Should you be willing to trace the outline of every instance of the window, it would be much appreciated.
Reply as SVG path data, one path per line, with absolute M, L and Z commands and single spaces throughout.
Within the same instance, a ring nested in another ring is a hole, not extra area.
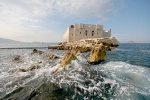
M 71 28 L 74 28 L 74 25 L 71 25 Z
M 92 36 L 94 36 L 94 31 L 92 31 Z
M 87 37 L 87 30 L 85 30 L 85 34 Z
M 81 35 L 81 32 L 80 33 Z

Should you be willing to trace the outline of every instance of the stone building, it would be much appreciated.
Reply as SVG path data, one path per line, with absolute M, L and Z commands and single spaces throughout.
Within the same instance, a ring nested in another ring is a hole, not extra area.
M 109 31 L 104 31 L 103 28 L 103 26 L 101 25 L 85 24 L 73 24 L 75 25 L 70 25 L 67 29 L 65 33 L 64 32 L 63 42 L 70 42 L 77 41 L 82 39 L 95 38 L 100 38 L 111 37 L 111 29 L 107 30 Z

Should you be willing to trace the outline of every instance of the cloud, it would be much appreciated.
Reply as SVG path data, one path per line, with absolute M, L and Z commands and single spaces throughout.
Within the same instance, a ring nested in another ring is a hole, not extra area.
M 58 13 L 60 15 L 68 16 L 81 17 L 101 17 L 111 12 L 113 4 L 111 3 L 113 3 L 112 0 L 87 0 L 89 1 L 85 0 L 57 0 L 53 3 L 53 7 L 57 14 Z
M 39 17 L 41 18 L 51 16 L 59 16 L 57 15 L 64 17 L 85 17 L 83 18 L 90 17 L 96 17 L 100 18 L 107 17 L 105 16 L 111 14 L 116 11 L 115 6 L 117 5 L 116 0 L 77 0 L 1 0 L 0 3 L 0 17 L 3 21 L 8 22 L 14 22 L 27 21 L 36 20 L 31 18 L 35 18 Z
M 6 29 L 0 30 L 0 37 L 2 33 L 12 34 L 12 32 L 18 34 L 20 34 L 26 32 L 32 34 L 31 30 L 25 29 L 24 27 L 32 29 L 32 27 L 35 32 L 35 28 L 41 28 L 41 24 L 45 18 L 54 17 L 54 18 L 58 16 L 63 19 L 64 18 L 85 18 L 83 19 L 90 18 L 97 18 L 101 20 L 106 19 L 108 19 L 106 17 L 114 13 L 119 8 L 115 7 L 118 6 L 116 2 L 116 1 L 120 1 L 118 0 L 0 0 L 0 26 L 5 26 L 7 27 L 7 31 L 6 33 Z M 41 31 L 45 32 L 46 31 L 50 29 L 44 30 L 41 29 Z M 15 30 L 12 29 L 12 25 L 14 27 L 15 25 Z M 58 23 L 57 20 L 58 19 L 55 19 L 56 23 Z M 9 27 L 12 31 L 9 32 Z M 16 32 L 16 30 L 19 30 L 19 32 Z

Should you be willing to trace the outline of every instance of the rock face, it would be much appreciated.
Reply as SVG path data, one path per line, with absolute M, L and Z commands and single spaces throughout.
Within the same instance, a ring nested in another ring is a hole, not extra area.
M 106 51 L 99 47 L 95 47 L 91 50 L 90 55 L 88 61 L 88 63 L 93 64 L 98 64 L 102 62 L 103 61 L 106 54 Z
M 70 51 L 69 51 L 65 53 L 63 58 L 60 63 L 60 66 L 63 67 L 66 65 L 71 63 L 71 61 L 77 59 L 75 55 Z
M 34 51 L 30 54 L 41 54 L 45 52 L 35 49 L 32 50 Z
M 59 57 L 53 54 L 48 54 L 50 55 L 47 55 L 43 58 L 51 59 L 55 59 L 59 58 Z
M 113 48 L 110 48 L 111 47 L 115 47 L 119 46 L 119 43 L 115 37 L 110 37 L 108 38 L 101 38 L 89 39 L 85 39 L 78 41 L 66 43 L 66 42 L 59 43 L 57 46 L 50 46 L 47 48 L 51 49 L 66 50 L 78 49 L 80 53 L 86 52 L 91 50 L 94 45 L 102 44 L 106 46 L 108 46 L 109 48 L 106 48 L 109 50 Z
M 54 71 L 52 72 L 53 74 L 59 70 L 63 68 L 67 65 L 71 63 L 71 61 L 77 59 L 73 52 L 69 51 L 68 51 L 66 52 L 65 52 L 64 56 L 60 62 L 60 64 L 58 68 Z
M 35 87 L 28 85 L 23 86 L 25 87 L 20 87 L 12 92 L 1 98 L 1 100 L 65 100 L 66 95 L 69 95 L 69 93 L 65 91 L 65 89 L 60 88 L 59 85 L 52 83 L 46 83 L 46 82 L 42 84 L 36 88 L 33 88 Z
M 20 55 L 16 55 L 13 59 L 13 61 L 18 63 L 21 62 L 21 56 Z
M 21 68 L 18 70 L 22 72 L 32 71 L 36 69 L 42 68 L 41 67 L 41 66 L 37 64 L 35 64 L 31 65 L 29 68 L 25 69 Z

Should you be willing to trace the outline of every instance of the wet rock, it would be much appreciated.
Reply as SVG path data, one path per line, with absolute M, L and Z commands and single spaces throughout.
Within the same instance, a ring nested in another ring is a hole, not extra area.
M 31 86 L 20 87 L 12 92 L 3 97 L 0 97 L 1 100 L 65 100 L 66 96 L 70 94 L 71 93 L 69 93 L 63 89 L 58 86 L 57 84 L 51 83 L 43 83 L 43 84 L 36 88 L 34 88 Z M 71 100 L 71 97 L 70 98 Z
M 27 69 L 21 68 L 18 70 L 22 72 L 33 71 L 33 70 L 41 68 L 41 66 L 37 64 L 34 64 L 32 65 L 28 68 Z
M 66 52 L 65 52 L 64 56 L 60 62 L 60 64 L 56 70 L 51 73 L 53 74 L 59 70 L 63 68 L 67 65 L 71 63 L 71 61 L 77 59 L 75 55 L 73 55 L 75 54 L 70 51 Z
M 62 67 L 66 65 L 71 63 L 71 61 L 77 59 L 75 55 L 70 51 L 66 52 L 65 52 L 64 56 L 60 63 L 60 64 Z
M 80 53 L 82 53 L 90 51 L 92 49 L 89 47 L 82 47 L 80 48 L 79 49 Z
M 21 72 L 27 72 L 29 70 L 21 68 L 18 70 Z
M 28 69 L 28 71 L 34 71 L 32 70 L 37 69 L 41 68 L 41 66 L 37 64 L 35 64 L 31 65 Z
M 21 58 L 21 56 L 20 55 L 16 55 L 13 59 L 13 61 L 18 63 L 22 61 Z
M 48 54 L 50 55 L 45 55 L 47 56 L 43 58 L 54 59 L 60 58 L 59 57 L 53 54 Z
M 45 52 L 35 49 L 34 48 L 31 54 L 41 54 Z
M 88 63 L 93 64 L 98 64 L 102 62 L 103 61 L 106 54 L 106 51 L 99 47 L 95 47 L 91 50 L 90 55 L 88 61 Z

